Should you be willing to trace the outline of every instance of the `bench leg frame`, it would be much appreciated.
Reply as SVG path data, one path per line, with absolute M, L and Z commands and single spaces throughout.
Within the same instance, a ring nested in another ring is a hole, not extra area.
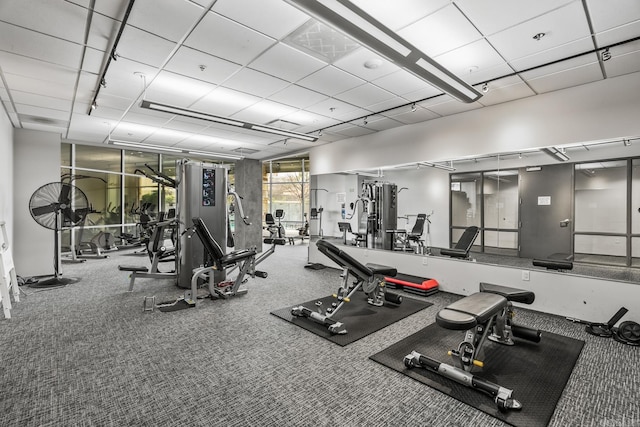
M 503 411 L 510 410 L 518 410 L 522 408 L 522 404 L 517 400 L 513 399 L 513 390 L 508 389 L 492 382 L 483 379 L 466 371 L 450 365 L 445 364 L 415 351 L 412 351 L 409 355 L 405 356 L 404 361 L 405 366 L 410 369 L 416 367 L 423 368 L 436 373 L 461 384 L 465 386 L 477 389 L 492 396 L 499 410 Z

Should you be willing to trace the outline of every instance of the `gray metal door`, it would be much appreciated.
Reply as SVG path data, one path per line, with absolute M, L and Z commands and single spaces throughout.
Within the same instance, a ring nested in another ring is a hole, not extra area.
M 573 187 L 573 168 L 571 164 L 561 164 L 557 165 L 542 166 L 539 170 L 531 170 L 535 168 L 520 169 L 520 226 L 519 239 L 520 245 L 519 256 L 525 258 L 567 258 L 573 254 L 572 241 L 573 224 L 572 219 Z

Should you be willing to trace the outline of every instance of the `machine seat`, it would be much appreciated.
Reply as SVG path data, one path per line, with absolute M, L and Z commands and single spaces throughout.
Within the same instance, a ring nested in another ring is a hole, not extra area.
M 463 298 L 451 304 L 437 313 L 436 320 L 437 324 L 447 329 L 458 330 L 468 330 L 473 328 L 477 325 L 486 323 L 495 315 L 499 313 L 507 304 L 507 299 L 500 295 L 492 293 L 481 292 Z
M 220 258 L 219 261 L 223 266 L 234 264 L 247 258 L 252 257 L 256 255 L 256 251 L 248 249 L 241 249 L 225 255 Z
M 148 272 L 148 268 L 145 266 L 139 266 L 123 265 L 119 265 L 118 267 L 120 271 L 140 272 L 144 272 L 144 273 Z
M 491 293 L 503 296 L 505 298 L 509 301 L 521 303 L 526 304 L 531 304 L 535 301 L 535 296 L 534 292 L 492 284 L 481 282 L 479 288 L 481 292 Z

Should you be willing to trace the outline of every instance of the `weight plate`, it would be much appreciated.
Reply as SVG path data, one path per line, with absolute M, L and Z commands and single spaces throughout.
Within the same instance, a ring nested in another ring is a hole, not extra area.
M 620 338 L 631 343 L 636 343 L 640 342 L 640 324 L 632 321 L 625 321 L 620 324 L 618 328 L 617 333 Z

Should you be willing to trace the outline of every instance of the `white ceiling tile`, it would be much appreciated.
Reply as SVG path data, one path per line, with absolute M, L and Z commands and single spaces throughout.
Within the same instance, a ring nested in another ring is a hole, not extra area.
M 137 28 L 127 25 L 118 44 L 117 53 L 120 57 L 128 58 L 137 62 L 156 67 L 160 66 L 166 62 L 172 52 L 176 47 L 176 43 L 167 40 Z
M 591 62 L 590 64 L 578 66 L 573 68 L 565 69 L 561 71 L 545 75 L 535 78 L 527 79 L 528 85 L 538 93 L 543 93 L 575 86 L 603 79 L 601 68 L 598 62 Z
M 144 85 L 144 81 L 140 75 L 145 75 L 146 83 L 149 84 L 156 73 L 156 68 L 123 58 L 120 58 L 116 61 L 112 61 L 105 76 L 106 88 L 100 89 L 100 94 L 108 94 L 130 99 L 136 99 L 139 95 L 143 93 Z
M 186 0 L 137 0 L 133 8 L 127 23 L 131 25 L 169 40 L 176 42 L 182 39 L 197 22 L 204 12 L 204 8 Z
M 478 81 L 475 75 L 485 70 L 505 64 L 505 61 L 485 39 L 482 39 L 433 58 L 434 60 L 454 74 L 469 83 Z
M 405 70 L 400 70 L 393 73 L 374 80 L 372 83 L 388 91 L 402 96 L 408 93 L 423 89 L 426 84 L 423 80 L 417 77 L 411 73 Z
M 336 95 L 336 98 L 351 104 L 364 107 L 385 101 L 394 98 L 393 94 L 385 90 L 371 84 L 365 84 Z
M 487 106 L 506 102 L 535 95 L 531 88 L 524 83 L 520 77 L 516 76 L 511 76 L 506 78 L 495 81 L 488 84 L 488 90 L 478 102 L 483 105 Z
M 142 110 L 139 114 L 136 109 L 128 112 L 122 119 L 127 122 L 134 123 L 141 125 L 152 127 L 156 127 L 157 126 L 161 127 L 165 125 L 172 117 L 172 115 L 167 113 L 163 115 L 146 114 L 147 110 Z
M 3 72 L 11 74 L 19 75 L 23 77 L 46 81 L 66 86 L 71 88 L 75 83 L 78 73 L 77 69 L 73 69 L 50 63 L 46 63 L 30 58 L 10 53 L 0 52 L 0 62 Z
M 575 0 L 541 0 L 524 2 L 509 0 L 487 0 L 483 1 L 471 0 L 455 0 L 455 3 L 460 9 L 486 37 L 498 32 L 535 18 Z
M 350 124 L 347 123 L 337 128 L 332 128 L 330 133 L 335 133 L 341 135 L 345 137 L 354 137 L 366 135 L 370 134 L 375 133 L 375 130 L 371 129 L 361 126 Z
M 399 31 L 400 35 L 423 52 L 432 57 L 471 43 L 481 38 L 482 36 L 467 19 L 453 4 L 451 4 Z
M 163 144 L 175 144 L 188 138 L 192 135 L 187 132 L 178 131 L 170 129 L 160 128 L 146 138 L 144 142 Z
M 352 0 L 353 3 L 392 30 L 397 30 L 410 24 L 423 17 L 428 15 L 449 4 L 451 0 L 397 0 L 393 1 L 385 0 Z
M 223 87 L 219 87 L 192 105 L 192 109 L 199 111 L 220 116 L 227 117 L 260 101 L 261 98 Z
M 85 51 L 81 69 L 85 71 L 91 73 L 98 75 L 102 72 L 103 63 L 104 59 L 104 52 L 99 50 L 88 47 Z
M 322 101 L 328 98 L 326 95 L 295 85 L 291 85 L 287 87 L 271 96 L 270 99 L 298 108 L 304 108 Z
M 591 18 L 591 22 L 596 33 L 608 30 L 612 28 L 640 20 L 640 2 L 636 0 L 616 0 L 612 1 L 590 0 L 586 0 L 587 5 Z
M 371 81 L 384 76 L 395 72 L 400 69 L 398 66 L 376 54 L 367 48 L 362 47 L 348 54 L 334 62 L 333 65 L 351 74 L 361 78 L 367 81 Z
M 598 47 L 602 47 L 625 41 L 637 38 L 640 33 L 640 20 L 620 26 L 602 32 L 596 33 L 596 39 Z
M 132 104 L 132 100 L 128 98 L 124 98 L 104 93 L 101 91 L 100 93 L 98 106 L 103 107 L 107 107 L 124 111 Z
M 165 69 L 169 71 L 217 85 L 223 82 L 239 70 L 242 69 L 240 65 L 225 60 L 188 47 L 181 46 L 166 65 Z M 203 65 L 204 69 L 200 69 Z
M 281 90 L 290 84 L 287 81 L 276 78 L 264 73 L 247 68 L 243 68 L 223 83 L 223 86 L 232 89 L 247 93 L 261 97 L 267 97 Z
M 377 131 L 394 128 L 403 125 L 403 123 L 388 117 L 380 115 L 375 115 L 367 119 L 368 124 L 364 126 L 368 129 L 371 129 Z
M 70 111 L 71 105 L 71 100 L 67 100 L 63 99 L 50 97 L 38 94 L 31 93 L 13 90 L 11 94 L 13 101 L 18 104 L 28 105 L 63 111 Z
M 407 100 L 400 97 L 394 96 L 394 97 L 381 102 L 375 104 L 365 105 L 368 110 L 375 112 L 383 111 L 401 106 L 407 104 Z
M 480 69 L 471 73 L 467 76 L 462 79 L 472 85 L 476 85 L 491 80 L 508 75 L 513 74 L 514 71 L 509 64 L 505 63 L 501 64 L 490 68 Z
M 115 39 L 121 25 L 121 22 L 94 12 L 91 24 L 87 44 L 90 47 L 102 51 L 106 51 L 110 49 L 112 43 Z
M 582 52 L 577 50 L 583 46 L 570 44 L 579 40 L 590 38 L 590 31 L 586 17 L 582 11 L 581 2 L 574 2 L 519 25 L 514 26 L 488 37 L 489 41 L 506 60 L 512 62 L 517 59 L 548 51 L 555 50 L 558 58 Z M 532 38 L 539 33 L 545 33 L 544 37 L 539 40 Z
M 279 118 L 285 115 L 293 113 L 297 109 L 271 101 L 263 100 L 254 104 L 231 116 L 232 118 L 244 121 L 261 124 L 266 124 L 271 121 Z
M 249 65 L 252 69 L 260 71 L 290 82 L 294 82 L 311 74 L 328 65 L 320 60 L 307 54 L 282 43 L 278 43 L 264 53 Z M 283 68 L 283 64 L 288 65 Z
M 287 4 L 281 0 L 261 0 L 257 2 L 254 0 L 218 0 L 214 5 L 213 10 L 233 20 L 256 30 L 276 39 L 280 39 L 287 35 L 307 21 L 309 17 L 294 7 Z
M 16 102 L 14 103 L 16 111 L 19 115 L 26 115 L 41 118 L 47 118 L 56 120 L 65 121 L 69 120 L 71 114 L 67 111 L 49 108 L 25 104 L 20 104 Z
M 444 94 L 421 102 L 418 105 L 431 111 L 441 116 L 445 116 L 455 114 L 480 108 L 483 106 L 477 102 L 471 103 L 464 103 L 457 100 L 448 95 Z
M 185 108 L 190 106 L 208 93 L 215 89 L 215 85 L 210 84 L 199 80 L 189 78 L 165 71 L 161 71 L 158 75 L 148 86 L 146 91 L 145 98 L 157 102 Z
M 59 1 L 13 0 L 3 0 L 0 4 L 0 15 L 3 21 L 7 21 L 39 33 L 49 34 L 54 37 L 79 44 L 84 44 L 84 30 L 88 13 L 87 9 L 72 3 Z M 59 24 L 64 21 L 64 25 Z
M 98 13 L 117 20 L 122 21 L 127 8 L 129 4 L 129 0 L 117 0 L 108 2 L 102 1 L 96 1 L 94 10 Z
M 336 119 L 351 115 L 356 117 L 356 112 L 361 110 L 352 105 L 333 98 L 329 98 L 325 100 L 306 108 L 307 111 Z
M 407 124 L 412 124 L 417 123 L 428 120 L 434 119 L 440 117 L 440 116 L 429 110 L 425 109 L 418 105 L 415 106 L 416 111 L 411 111 L 411 107 L 405 107 L 396 109 L 386 113 L 384 115 L 392 118 L 397 121 Z
M 194 133 L 198 134 L 203 132 L 209 125 L 209 123 L 202 120 L 197 119 L 193 119 L 186 117 L 180 116 L 176 116 L 165 123 L 163 127 L 170 129 L 186 132 Z
M 634 72 L 640 71 L 640 41 L 636 41 L 627 45 L 619 46 L 610 49 L 611 55 L 611 59 L 604 62 L 605 71 L 608 77 L 613 77 Z
M 73 98 L 73 89 L 74 83 L 68 82 L 55 82 L 42 80 L 24 76 L 19 74 L 4 73 L 4 77 L 9 88 L 9 93 L 13 90 L 18 90 L 24 92 L 33 93 L 50 97 L 69 100 Z
M 578 57 L 541 67 L 539 67 L 529 71 L 520 73 L 520 75 L 523 79 L 528 80 L 543 77 L 547 75 L 558 73 L 598 62 L 598 56 L 594 53 L 583 55 Z
M 242 65 L 250 62 L 275 43 L 275 40 L 249 28 L 241 25 L 215 13 L 209 12 L 187 39 L 184 44 L 188 46 Z
M 524 57 L 510 61 L 511 67 L 517 71 L 525 70 L 554 62 L 558 60 L 576 55 L 593 50 L 593 43 L 591 37 L 586 37 L 564 45 L 554 46 L 549 49 Z
M 53 37 L 26 29 L 0 22 L 0 51 L 10 52 L 31 58 L 76 69 L 80 68 L 81 62 L 82 45 L 66 41 Z
M 356 87 L 365 83 L 365 81 L 361 79 L 351 75 L 332 66 L 328 66 L 299 81 L 298 84 L 302 86 L 331 96 Z

